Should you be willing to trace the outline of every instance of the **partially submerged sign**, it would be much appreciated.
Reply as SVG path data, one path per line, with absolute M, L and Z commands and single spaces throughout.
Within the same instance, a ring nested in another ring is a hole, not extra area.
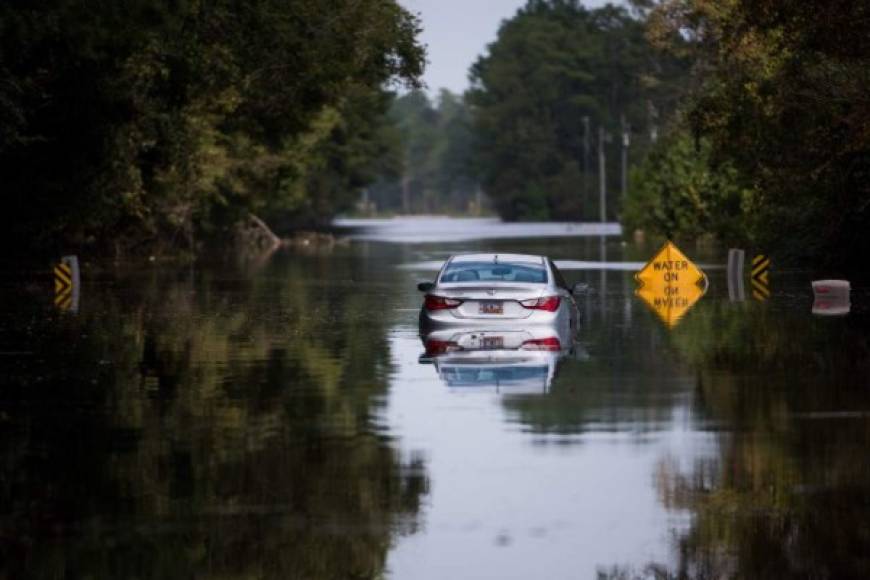
M 851 308 L 850 299 L 850 283 L 846 280 L 819 280 L 811 282 L 814 295 L 814 302 L 812 306 L 812 313 L 817 315 L 834 316 L 840 316 L 849 314 Z
M 675 326 L 686 313 L 707 291 L 707 279 L 705 274 L 669 240 L 659 251 L 634 277 L 640 285 L 636 293 L 660 318 L 670 328 Z
M 754 256 L 752 263 L 751 278 L 750 278 L 753 289 L 753 297 L 758 301 L 762 302 L 767 300 L 770 296 L 769 281 L 768 272 L 771 262 L 770 258 L 762 254 Z
M 80 288 L 80 276 L 78 260 L 76 256 L 64 256 L 60 263 L 56 264 L 53 270 L 54 279 L 55 295 L 54 304 L 60 310 L 66 312 L 78 312 Z

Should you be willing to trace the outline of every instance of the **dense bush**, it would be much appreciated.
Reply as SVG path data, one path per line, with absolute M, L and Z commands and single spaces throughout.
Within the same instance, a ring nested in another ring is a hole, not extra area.
M 203 233 L 220 231 L 250 210 L 276 211 L 291 220 L 309 221 L 326 218 L 353 197 L 353 189 L 372 178 L 362 170 L 382 154 L 374 132 L 387 105 L 383 87 L 396 80 L 415 86 L 423 65 L 423 50 L 417 43 L 418 21 L 392 0 L 310 0 L 246 2 L 138 0 L 122 4 L 58 0 L 40 3 L 8 2 L 0 5 L 0 170 L 6 207 L 0 226 L 13 239 L 27 241 L 26 247 L 80 246 L 101 249 L 134 250 L 147 243 L 190 248 Z
M 678 132 L 658 142 L 643 161 L 631 173 L 631 187 L 623 205 L 622 224 L 629 231 L 639 229 L 648 230 L 673 238 L 699 238 L 714 231 L 724 241 L 737 243 L 746 242 L 744 226 L 748 204 L 752 201 L 753 192 L 740 186 L 738 172 L 728 163 L 714 164 L 711 158 L 709 141 L 703 140 L 697 141 L 684 132 Z
M 710 140 L 710 159 L 727 161 L 755 193 L 742 199 L 743 219 L 735 225 L 730 204 L 719 207 L 708 228 L 711 233 L 726 237 L 733 228 L 783 258 L 814 258 L 814 264 L 848 264 L 851 269 L 861 268 L 870 244 L 870 101 L 870 8 L 866 3 L 792 0 L 665 0 L 652 9 L 648 22 L 648 36 L 661 48 L 692 59 L 695 64 L 686 116 L 691 131 Z M 685 42 L 673 43 L 676 31 Z

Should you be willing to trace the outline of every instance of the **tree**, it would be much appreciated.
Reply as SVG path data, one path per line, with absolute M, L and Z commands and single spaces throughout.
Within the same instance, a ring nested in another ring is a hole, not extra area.
M 399 172 L 385 175 L 371 191 L 381 210 L 397 210 L 405 213 L 422 212 L 466 212 L 478 188 L 473 163 L 474 137 L 469 110 L 462 98 L 443 89 L 434 103 L 423 91 L 413 91 L 398 97 L 393 101 L 387 120 L 388 125 L 401 143 L 401 168 Z
M 418 20 L 391 0 L 265 1 L 256 3 L 142 0 L 123 5 L 56 0 L 31 7 L 9 2 L 0 7 L 0 174 L 6 195 L 4 232 L 47 249 L 57 244 L 102 248 L 111 244 L 131 248 L 148 241 L 193 246 L 195 236 L 212 227 L 222 231 L 236 217 L 256 208 L 300 207 L 300 218 L 313 210 L 319 219 L 337 209 L 330 203 L 313 202 L 309 191 L 290 182 L 313 179 L 328 158 L 344 173 L 340 180 L 349 188 L 358 185 L 359 171 L 336 161 L 336 154 L 357 157 L 370 130 L 355 111 L 365 108 L 376 116 L 384 101 L 377 95 L 386 84 L 397 81 L 415 87 L 423 65 L 423 49 L 416 41 Z M 214 222 L 224 216 L 229 223 Z
M 670 0 L 660 3 L 650 15 L 650 35 L 659 45 L 671 50 L 675 31 L 691 41 L 677 48 L 695 58 L 694 90 L 688 116 L 693 131 L 710 139 L 713 159 L 731 162 L 754 192 L 747 204 L 747 218 L 742 225 L 747 238 L 783 258 L 814 258 L 815 264 L 837 264 L 853 270 L 870 248 L 870 141 L 870 101 L 866 89 L 870 80 L 870 24 L 866 3 L 733 0 L 725 3 L 704 0 Z
M 640 152 L 648 144 L 647 134 L 655 127 L 655 111 L 665 112 L 673 108 L 673 81 L 684 71 L 680 59 L 658 56 L 649 46 L 644 36 L 644 26 L 623 8 L 609 6 L 589 12 L 577 0 L 531 0 L 516 15 L 501 26 L 497 39 L 471 69 L 472 87 L 468 95 L 478 139 L 479 163 L 482 181 L 500 214 L 507 219 L 571 219 L 591 216 L 594 207 L 582 194 L 590 189 L 591 181 L 584 158 L 590 151 L 584 144 L 585 133 L 584 118 L 591 119 L 591 128 L 604 127 L 612 134 L 619 134 L 623 115 L 636 134 L 633 149 Z M 612 164 L 610 183 L 618 183 L 616 164 Z
M 697 142 L 684 132 L 675 132 L 657 143 L 641 163 L 632 172 L 631 187 L 623 204 L 622 225 L 629 231 L 640 229 L 649 230 L 671 238 L 695 239 L 715 232 L 723 240 L 738 243 L 745 242 L 743 226 L 745 215 L 745 201 L 751 198 L 752 192 L 739 187 L 740 177 L 734 167 L 727 163 L 713 164 L 710 155 L 710 143 L 705 140 Z

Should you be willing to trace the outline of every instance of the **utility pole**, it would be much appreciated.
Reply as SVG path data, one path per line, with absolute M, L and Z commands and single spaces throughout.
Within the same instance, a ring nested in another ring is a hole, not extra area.
M 359 204 L 360 212 L 365 216 L 370 216 L 370 210 L 369 189 L 365 188 L 361 190 L 361 196 Z
M 403 174 L 401 182 L 402 192 L 402 207 L 404 215 L 410 215 L 411 211 L 410 188 L 410 178 L 407 172 L 407 168 L 406 166 L 404 176 Z
M 602 125 L 598 130 L 599 173 L 600 199 L 599 198 L 600 220 L 602 223 L 606 222 L 606 166 L 604 144 L 605 146 L 605 130 Z
M 630 127 L 624 114 L 621 114 L 621 121 L 622 137 L 621 146 L 621 193 L 623 200 L 626 197 L 628 184 L 627 170 L 628 160 L 628 151 L 630 143 Z
M 402 212 L 406 215 L 411 215 L 411 165 L 410 158 L 411 156 L 406 148 L 403 158 L 402 156 Z
M 584 130 L 583 139 L 583 202 L 584 207 L 583 216 L 590 215 L 586 210 L 587 203 L 590 207 L 592 197 L 589 185 L 590 159 L 591 140 L 590 129 L 590 116 L 582 116 Z
M 658 110 L 650 99 L 647 103 L 647 111 L 650 129 L 650 139 L 651 143 L 656 143 L 658 139 Z

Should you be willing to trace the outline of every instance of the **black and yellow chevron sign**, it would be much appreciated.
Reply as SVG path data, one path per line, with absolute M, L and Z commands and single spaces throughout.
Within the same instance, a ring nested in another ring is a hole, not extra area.
M 769 276 L 770 258 L 760 253 L 753 258 L 750 279 L 752 286 L 753 297 L 759 301 L 765 301 L 770 297 L 769 280 Z
M 72 305 L 73 299 L 73 291 L 72 268 L 67 262 L 61 262 L 54 267 L 54 275 L 55 297 L 54 302 L 55 306 L 64 311 L 69 310 Z
M 74 313 L 78 311 L 80 292 L 80 279 L 79 264 L 77 256 L 73 255 L 68 255 L 63 257 L 59 263 L 55 265 L 53 269 L 54 287 L 54 305 L 61 311 Z

